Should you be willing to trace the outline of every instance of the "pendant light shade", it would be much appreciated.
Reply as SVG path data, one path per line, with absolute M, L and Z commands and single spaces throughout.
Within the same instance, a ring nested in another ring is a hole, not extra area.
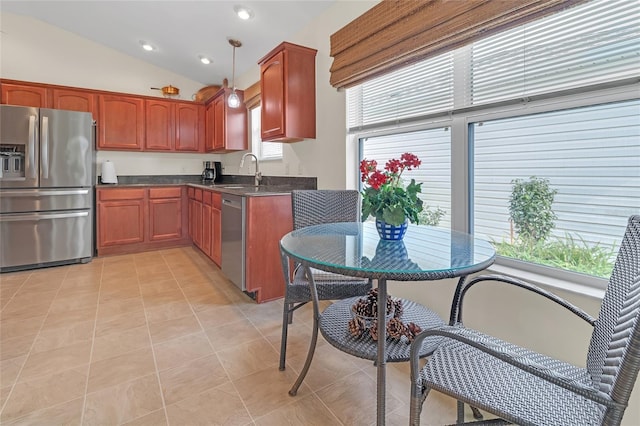
M 233 46 L 233 60 L 232 65 L 233 63 L 232 76 L 232 92 L 227 99 L 227 103 L 230 108 L 238 108 L 240 105 L 240 100 L 236 92 L 235 81 L 235 51 L 237 47 L 241 47 L 242 43 L 238 40 L 232 39 L 228 39 L 229 44 Z

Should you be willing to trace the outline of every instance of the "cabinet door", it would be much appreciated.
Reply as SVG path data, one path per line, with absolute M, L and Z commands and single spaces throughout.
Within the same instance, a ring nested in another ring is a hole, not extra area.
M 145 238 L 145 189 L 139 188 L 115 188 L 111 189 L 96 189 L 97 208 L 98 248 L 137 243 L 142 243 Z
M 212 207 L 211 212 L 211 224 L 212 230 L 211 253 L 210 258 L 219 266 L 221 266 L 221 210 Z
M 281 51 L 261 65 L 261 134 L 262 140 L 284 135 L 285 124 L 284 99 L 284 52 Z
M 202 244 L 201 249 L 207 256 L 211 257 L 212 228 L 211 216 L 212 214 L 212 209 L 210 205 L 202 204 Z
M 130 200 L 106 201 L 98 203 L 98 221 L 99 225 L 98 230 L 98 247 L 103 247 L 126 244 L 141 243 L 144 241 L 144 199 L 132 199 Z
M 174 106 L 171 102 L 160 100 L 145 100 L 145 150 L 169 151 L 173 149 L 174 143 Z
M 144 103 L 143 99 L 134 97 L 110 95 L 99 95 L 99 114 L 98 127 L 99 131 L 98 146 L 99 149 L 135 150 L 142 150 L 144 138 Z
M 200 151 L 201 137 L 201 131 L 203 124 L 201 117 L 204 106 L 195 104 L 179 103 L 175 105 L 175 151 L 188 151 L 195 152 Z
M 149 199 L 149 237 L 151 241 L 178 239 L 182 237 L 182 223 L 181 198 L 172 198 L 168 199 Z
M 193 240 L 196 245 L 201 248 L 203 247 L 203 237 L 202 214 L 203 206 L 202 202 L 196 200 L 194 204 L 194 233 Z
M 226 129 L 225 116 L 225 96 L 220 96 L 213 100 L 213 119 L 214 123 L 213 142 L 213 146 L 214 150 L 225 150 L 225 133 Z
M 53 108 L 58 109 L 85 112 L 90 112 L 95 120 L 98 118 L 97 111 L 97 96 L 94 92 L 78 90 L 58 89 L 54 88 L 52 92 L 53 100 Z
M 205 151 L 208 152 L 213 151 L 214 147 L 215 120 L 214 113 L 214 106 L 213 101 L 206 106 L 205 115 Z
M 1 103 L 20 106 L 26 106 L 44 108 L 50 108 L 49 90 L 43 86 L 35 86 L 6 83 L 2 83 L 0 92 L 1 96 Z

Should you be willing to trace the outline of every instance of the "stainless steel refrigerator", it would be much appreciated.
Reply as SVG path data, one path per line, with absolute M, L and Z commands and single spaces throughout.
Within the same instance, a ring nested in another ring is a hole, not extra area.
M 0 105 L 0 272 L 91 261 L 94 250 L 94 196 L 95 174 L 94 127 L 92 117 L 90 113 Z

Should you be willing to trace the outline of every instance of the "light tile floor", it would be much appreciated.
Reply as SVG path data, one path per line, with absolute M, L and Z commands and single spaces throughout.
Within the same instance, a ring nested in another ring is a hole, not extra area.
M 376 370 L 372 363 L 346 355 L 320 339 L 311 369 L 296 398 L 287 393 L 304 361 L 311 329 L 311 306 L 299 310 L 290 329 L 287 368 L 282 372 L 278 370 L 282 309 L 282 300 L 258 305 L 224 278 L 219 269 L 192 246 L 138 254 L 97 258 L 90 263 L 0 275 L 0 423 L 4 425 L 168 425 L 375 425 Z M 408 425 L 409 397 L 408 364 L 388 365 L 387 424 Z M 447 424 L 455 421 L 455 401 L 434 392 L 425 402 L 422 424 Z

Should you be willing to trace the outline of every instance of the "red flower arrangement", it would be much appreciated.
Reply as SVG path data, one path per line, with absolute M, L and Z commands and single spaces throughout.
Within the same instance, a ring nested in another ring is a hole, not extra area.
M 405 188 L 401 179 L 402 173 L 406 170 L 412 170 L 421 166 L 421 161 L 416 155 L 409 153 L 403 153 L 400 159 L 392 159 L 386 162 L 383 172 L 377 169 L 378 163 L 374 160 L 362 160 L 360 164 L 361 181 L 370 186 L 363 190 L 362 215 L 363 221 L 372 216 L 391 225 L 402 225 L 407 219 L 413 223 L 419 224 L 418 214 L 423 210 L 423 202 L 417 195 L 421 190 L 422 183 L 417 184 L 413 178 L 409 185 Z

